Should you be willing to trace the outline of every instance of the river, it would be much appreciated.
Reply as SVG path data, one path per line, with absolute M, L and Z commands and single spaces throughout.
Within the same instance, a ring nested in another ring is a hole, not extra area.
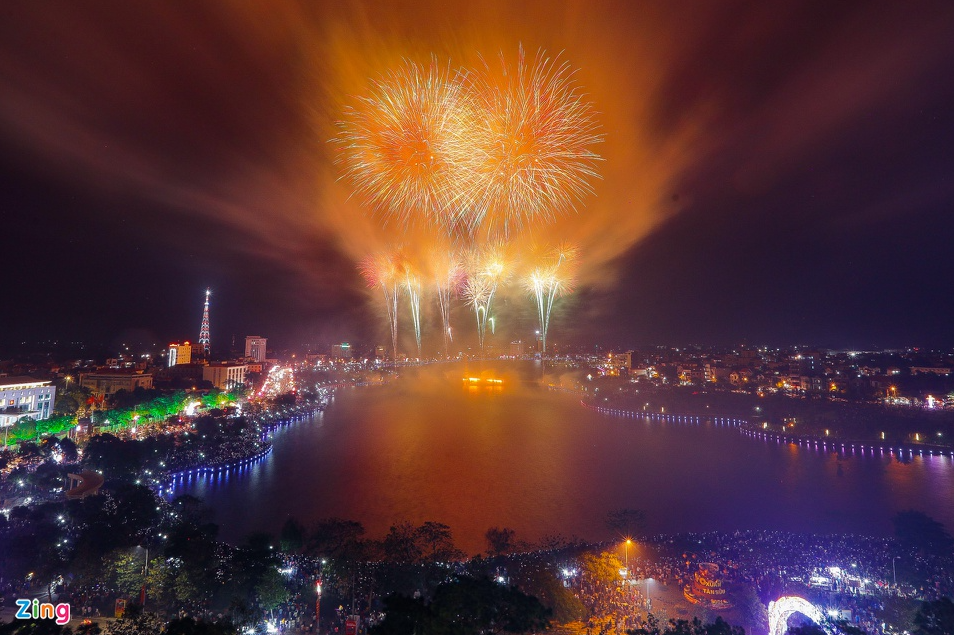
M 476 373 L 454 365 L 410 372 L 390 385 L 339 390 L 327 411 L 275 431 L 273 452 L 262 461 L 225 475 L 193 477 L 166 495 L 193 494 L 212 507 L 223 538 L 238 542 L 253 530 L 276 532 L 290 516 L 308 525 L 329 516 L 362 521 L 371 537 L 382 537 L 395 521 L 439 521 L 451 526 L 457 545 L 472 554 L 485 549 L 483 535 L 491 525 L 515 528 L 518 539 L 535 541 L 546 535 L 577 536 L 591 541 L 611 538 L 603 522 L 608 511 L 620 508 L 645 509 L 651 532 L 765 529 L 820 533 L 891 534 L 891 515 L 906 508 L 924 511 L 954 531 L 954 462 L 951 457 L 917 456 L 900 462 L 887 453 L 843 454 L 743 436 L 736 428 L 711 422 L 688 424 L 606 416 L 584 408 L 573 395 L 550 391 L 526 381 L 526 369 L 503 365 L 499 374 L 506 382 L 499 388 L 473 387 L 461 377 Z

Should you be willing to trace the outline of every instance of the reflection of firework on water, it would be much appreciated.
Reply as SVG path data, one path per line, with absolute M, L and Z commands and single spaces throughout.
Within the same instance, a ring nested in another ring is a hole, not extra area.
M 540 329 L 542 352 L 545 353 L 551 313 L 556 298 L 571 291 L 572 279 L 572 271 L 577 255 L 577 248 L 564 243 L 551 252 L 545 259 L 543 263 L 535 267 L 527 277 L 525 281 L 525 286 L 536 302 Z
M 456 296 L 464 280 L 464 272 L 460 259 L 448 245 L 441 245 L 431 250 L 431 268 L 433 272 L 435 288 L 441 315 L 444 349 L 445 356 L 449 356 L 449 345 L 453 339 L 450 322 L 451 299 Z
M 457 208 L 467 215 L 463 220 L 471 233 L 503 238 L 529 224 L 552 221 L 558 215 L 574 209 L 576 204 L 593 191 L 591 181 L 599 177 L 595 166 L 601 159 L 591 148 L 602 141 L 592 104 L 586 101 L 573 80 L 573 72 L 567 62 L 549 58 L 541 50 L 531 64 L 527 64 L 521 47 L 516 68 L 509 68 L 502 62 L 502 78 L 495 78 L 489 70 L 475 75 L 469 82 L 480 116 L 476 127 L 467 139 L 474 150 L 463 155 L 467 163 L 464 171 L 467 205 Z
M 509 272 L 505 255 L 501 246 L 492 246 L 484 250 L 476 251 L 471 254 L 467 279 L 464 286 L 464 296 L 475 311 L 478 329 L 478 337 L 481 350 L 483 350 L 487 324 L 491 316 L 492 303 L 498 287 L 506 278 Z
M 377 254 L 364 259 L 358 267 L 370 287 L 380 287 L 383 292 L 391 333 L 392 342 L 393 360 L 397 361 L 397 312 L 402 270 L 400 252 L 396 250 Z
M 422 215 L 425 223 L 447 223 L 446 213 L 459 194 L 461 162 L 461 131 L 471 128 L 466 119 L 472 110 L 467 103 L 470 94 L 459 73 L 441 67 L 433 60 L 428 67 L 409 62 L 373 84 L 370 95 L 359 98 L 356 105 L 345 110 L 344 117 L 338 124 L 339 133 L 334 140 L 339 148 L 336 162 L 343 166 L 343 176 L 371 208 L 384 215 L 395 217 L 406 222 L 412 220 L 412 215 Z

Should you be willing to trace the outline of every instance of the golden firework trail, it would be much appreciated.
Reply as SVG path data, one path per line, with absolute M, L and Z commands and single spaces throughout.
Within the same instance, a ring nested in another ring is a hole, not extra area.
M 485 249 L 472 252 L 470 256 L 470 265 L 467 279 L 464 286 L 464 296 L 474 309 L 478 328 L 478 337 L 481 351 L 483 351 L 487 325 L 489 320 L 494 297 L 500 284 L 505 281 L 509 274 L 508 262 L 505 251 L 501 245 L 493 245 Z
M 565 243 L 559 246 L 550 253 L 542 264 L 535 267 L 525 280 L 525 286 L 535 301 L 537 308 L 542 352 L 546 353 L 547 339 L 551 315 L 555 299 L 571 291 L 572 279 L 572 270 L 578 254 L 577 248 Z
M 403 268 L 403 286 L 408 296 L 411 312 L 414 330 L 418 356 L 418 360 L 422 358 L 421 324 L 421 303 L 422 285 L 419 276 L 412 265 L 407 259 L 402 262 Z
M 368 283 L 369 287 L 380 287 L 383 292 L 391 334 L 392 344 L 393 360 L 397 362 L 398 306 L 398 301 L 401 285 L 401 276 L 402 270 L 400 253 L 397 249 L 387 252 L 382 252 L 365 258 L 359 265 L 359 270 Z
M 431 268 L 433 272 L 433 282 L 437 297 L 442 321 L 442 331 L 445 357 L 450 355 L 449 345 L 453 340 L 450 319 L 451 301 L 458 293 L 464 280 L 464 270 L 459 256 L 449 245 L 443 244 L 432 248 L 430 254 Z

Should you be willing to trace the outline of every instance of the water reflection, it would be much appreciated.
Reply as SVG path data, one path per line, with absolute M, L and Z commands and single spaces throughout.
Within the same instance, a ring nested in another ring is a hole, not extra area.
M 607 511 L 625 506 L 646 509 L 651 530 L 664 532 L 761 528 L 810 532 L 891 533 L 890 516 L 901 509 L 918 508 L 954 527 L 954 470 L 950 457 L 910 455 L 821 444 L 802 445 L 746 436 L 727 420 L 689 418 L 612 417 L 583 408 L 574 396 L 542 390 L 515 370 L 498 369 L 502 387 L 477 388 L 461 380 L 461 369 L 444 367 L 409 373 L 394 385 L 345 390 L 323 414 L 275 431 L 273 454 L 244 468 L 214 477 L 199 476 L 181 483 L 173 492 L 197 495 L 216 508 L 223 536 L 236 541 L 255 530 L 276 531 L 290 515 L 310 524 L 328 515 L 361 520 L 371 535 L 382 535 L 393 522 L 436 520 L 450 524 L 461 547 L 473 553 L 484 548 L 483 533 L 491 526 L 509 525 L 525 540 L 536 540 L 549 533 L 598 539 L 608 537 L 603 521 Z

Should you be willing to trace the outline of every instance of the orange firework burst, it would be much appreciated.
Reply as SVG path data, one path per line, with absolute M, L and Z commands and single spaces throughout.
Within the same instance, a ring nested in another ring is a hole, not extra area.
M 427 68 L 409 61 L 372 85 L 371 95 L 359 98 L 357 105 L 346 109 L 344 119 L 338 122 L 339 133 L 334 140 L 340 149 L 335 161 L 343 167 L 343 176 L 371 208 L 383 215 L 398 218 L 406 223 L 420 216 L 426 223 L 448 223 L 448 211 L 460 196 L 461 133 L 472 110 L 468 104 L 470 96 L 461 73 L 440 66 L 433 60 Z
M 468 139 L 474 150 L 466 154 L 467 168 L 462 173 L 466 178 L 464 188 L 468 205 L 460 208 L 461 220 L 473 234 L 484 234 L 489 237 L 507 237 L 517 229 L 534 222 L 550 222 L 558 215 L 575 209 L 575 204 L 592 192 L 592 180 L 599 178 L 596 167 L 601 158 L 592 148 L 602 140 L 593 107 L 577 89 L 569 63 L 550 59 L 541 50 L 531 66 L 527 64 L 521 47 L 516 68 L 511 70 L 502 60 L 502 78 L 494 78 L 489 68 L 470 79 L 469 84 L 481 116 Z
M 406 223 L 417 220 L 474 238 L 495 240 L 510 238 L 515 231 L 532 223 L 549 223 L 558 215 L 568 212 L 592 190 L 592 181 L 599 177 L 596 167 L 601 158 L 592 148 L 602 141 L 594 108 L 577 89 L 569 64 L 539 53 L 531 65 L 526 62 L 521 48 L 515 69 L 503 63 L 499 77 L 488 68 L 472 74 L 439 66 L 434 59 L 427 68 L 410 61 L 372 85 L 371 93 L 346 110 L 335 140 L 339 149 L 336 162 L 343 167 L 343 176 L 374 211 Z

